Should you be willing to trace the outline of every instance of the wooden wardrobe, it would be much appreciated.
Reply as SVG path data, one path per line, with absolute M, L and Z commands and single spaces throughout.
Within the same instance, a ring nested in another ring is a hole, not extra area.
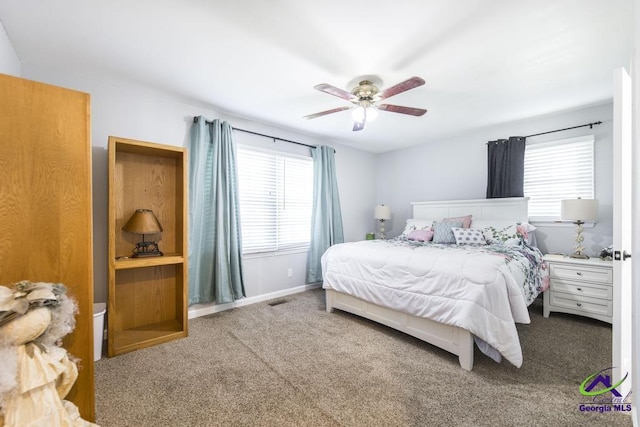
M 65 337 L 63 344 L 67 351 L 80 359 L 78 379 L 66 399 L 77 405 L 83 418 L 90 421 L 95 421 L 93 337 L 93 269 L 91 155 L 90 132 L 90 99 L 88 94 L 0 74 L 0 285 L 8 285 L 21 280 L 62 283 L 67 287 L 67 294 L 77 301 L 79 308 L 74 332 Z

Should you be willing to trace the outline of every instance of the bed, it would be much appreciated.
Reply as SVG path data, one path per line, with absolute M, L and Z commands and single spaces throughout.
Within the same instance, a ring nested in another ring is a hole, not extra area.
M 413 336 L 458 356 L 460 367 L 472 371 L 475 346 L 498 362 L 504 357 L 518 368 L 523 360 L 515 323 L 530 323 L 527 307 L 549 283 L 542 255 L 525 231 L 526 244 L 502 245 L 474 245 L 425 243 L 410 241 L 405 238 L 343 243 L 330 247 L 322 257 L 323 284 L 326 294 L 326 308 L 328 312 L 338 309 L 375 321 Z M 504 198 L 495 199 L 413 202 L 412 224 L 439 222 L 446 218 L 458 221 L 471 215 L 471 225 L 467 231 L 483 230 L 488 241 L 492 242 L 487 230 L 494 231 L 496 227 L 487 225 L 511 223 L 528 225 L 528 198 Z M 456 234 L 464 229 L 460 222 L 453 224 Z

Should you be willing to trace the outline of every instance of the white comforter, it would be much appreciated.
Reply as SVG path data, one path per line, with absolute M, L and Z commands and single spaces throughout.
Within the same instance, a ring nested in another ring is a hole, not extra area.
M 322 257 L 323 287 L 354 296 L 376 304 L 465 329 L 486 342 L 517 367 L 521 366 L 523 358 L 515 323 L 531 323 L 527 306 L 537 294 L 531 292 L 531 283 L 524 283 L 538 272 L 526 269 L 537 267 L 529 261 L 531 257 L 516 248 L 486 246 L 480 247 L 429 244 L 419 245 L 396 241 L 375 240 L 340 244 L 330 247 Z

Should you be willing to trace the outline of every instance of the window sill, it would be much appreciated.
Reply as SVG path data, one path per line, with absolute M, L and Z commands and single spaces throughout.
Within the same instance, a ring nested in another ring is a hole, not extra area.
M 298 254 L 303 253 L 307 253 L 309 250 L 309 246 L 304 248 L 293 249 L 287 250 L 278 251 L 244 254 L 242 256 L 243 259 L 250 259 L 265 258 L 277 256 L 285 256 Z

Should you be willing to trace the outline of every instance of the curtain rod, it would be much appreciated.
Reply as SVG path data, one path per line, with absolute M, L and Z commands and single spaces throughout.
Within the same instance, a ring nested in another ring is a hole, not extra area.
M 525 138 L 528 138 L 541 135 L 569 130 L 588 126 L 592 129 L 594 125 L 599 125 L 603 123 L 600 121 L 596 121 L 598 122 L 594 122 L 576 126 L 560 129 L 544 132 L 525 136 Z
M 316 146 L 294 141 L 281 138 L 260 133 L 239 128 L 233 127 L 231 129 L 238 131 L 247 133 L 272 139 L 275 141 L 277 140 L 279 141 L 291 143 L 312 148 L 317 148 Z M 194 123 L 198 123 L 198 118 L 196 115 L 194 118 Z M 205 120 L 205 124 L 212 124 L 212 122 Z M 334 148 L 334 153 L 336 152 Z

